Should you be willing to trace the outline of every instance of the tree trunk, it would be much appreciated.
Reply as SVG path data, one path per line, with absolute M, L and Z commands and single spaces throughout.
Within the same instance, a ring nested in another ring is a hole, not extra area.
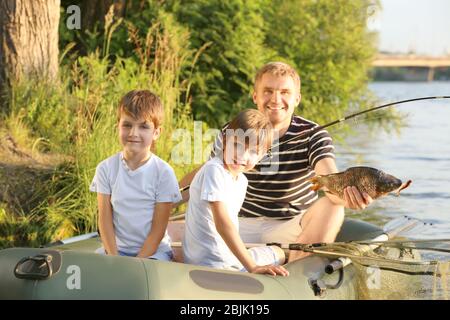
M 123 17 L 125 13 L 127 5 L 132 4 L 127 0 L 83 0 L 82 7 L 82 28 L 85 30 L 92 30 L 97 22 L 102 26 L 103 26 L 105 20 L 105 16 L 108 12 L 111 6 L 115 7 L 114 8 L 114 17 Z
M 41 78 L 55 79 L 58 71 L 58 27 L 60 15 L 60 0 L 0 0 L 0 92 L 9 82 L 28 76 L 37 76 Z

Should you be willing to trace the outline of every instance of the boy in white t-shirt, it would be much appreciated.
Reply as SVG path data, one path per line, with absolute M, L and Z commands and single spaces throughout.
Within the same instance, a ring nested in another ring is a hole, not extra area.
M 242 112 L 230 123 L 224 135 L 224 149 L 221 154 L 209 160 L 199 171 L 195 176 L 190 186 L 190 198 L 185 219 L 185 232 L 183 244 L 184 262 L 218 268 L 269 274 L 274 275 L 288 275 L 288 271 L 280 265 L 284 262 L 285 257 L 282 249 L 275 246 L 267 246 L 255 247 L 247 250 L 239 235 L 238 214 L 245 197 L 247 185 L 247 178 L 241 173 L 251 170 L 267 151 L 272 143 L 273 132 L 269 119 L 262 113 L 253 109 L 249 109 Z
M 154 258 L 160 260 L 171 260 L 173 256 L 167 231 L 167 226 L 173 203 L 178 202 L 181 198 L 176 177 L 172 168 L 164 161 L 151 152 L 151 146 L 160 134 L 164 111 L 160 99 L 154 94 L 147 90 L 135 90 L 128 93 L 121 99 L 118 111 L 118 123 L 119 139 L 124 150 L 103 161 L 97 166 L 90 190 L 97 193 L 99 218 L 98 222 L 101 237 L 105 252 L 109 255 L 117 255 Z

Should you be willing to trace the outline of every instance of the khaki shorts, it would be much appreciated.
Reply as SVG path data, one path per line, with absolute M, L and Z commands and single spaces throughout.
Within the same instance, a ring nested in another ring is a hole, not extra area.
M 244 243 L 269 243 L 273 242 L 280 243 L 290 243 L 295 242 L 302 231 L 300 223 L 304 213 L 302 213 L 288 220 L 280 220 L 263 217 L 250 218 L 242 217 L 239 218 L 239 232 Z

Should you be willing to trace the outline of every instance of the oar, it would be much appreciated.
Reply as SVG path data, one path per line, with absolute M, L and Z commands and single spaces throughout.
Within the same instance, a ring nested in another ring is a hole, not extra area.
M 360 252 L 364 253 L 375 250 L 377 248 L 382 245 L 383 242 L 393 238 L 401 234 L 405 234 L 409 231 L 425 224 L 419 220 L 405 216 L 402 218 L 400 218 L 398 222 L 395 219 L 389 222 L 384 228 L 384 233 L 374 238 L 371 242 L 376 242 L 374 243 L 361 245 Z M 343 256 L 329 263 L 325 268 L 325 273 L 331 274 L 337 270 L 341 269 L 353 262 L 349 256 Z M 388 225 L 395 225 L 395 227 L 390 229 L 389 230 Z
M 450 239 L 446 238 L 445 239 L 411 240 L 398 240 L 378 241 L 362 242 L 358 242 L 359 244 L 364 245 L 376 244 L 383 245 L 383 247 L 397 248 L 410 249 L 418 249 L 426 251 L 433 251 L 446 253 L 450 253 L 450 249 L 442 248 L 438 247 L 422 246 L 420 245 L 425 245 L 429 243 L 441 243 L 439 244 L 448 243 L 446 248 L 450 248 Z
M 343 246 L 353 244 L 362 245 L 360 252 L 367 252 L 381 246 L 384 241 L 399 235 L 405 236 L 407 232 L 411 233 L 411 232 L 427 225 L 427 224 L 417 219 L 405 216 L 402 217 L 392 220 L 385 225 L 384 229 L 384 233 L 369 241 L 360 241 L 325 243 L 308 244 L 296 243 L 245 243 L 246 248 L 257 247 L 261 246 L 274 245 L 278 246 L 283 249 L 296 250 L 332 257 L 336 257 L 337 259 L 329 264 L 330 265 L 337 270 L 346 266 L 351 263 L 351 259 L 359 259 L 363 258 L 368 261 L 386 262 L 386 258 L 368 257 L 370 256 L 364 257 L 357 255 L 333 251 L 332 247 L 339 245 Z M 396 263 L 412 265 L 427 265 L 434 264 L 427 261 L 402 261 L 400 260 Z M 182 242 L 172 242 L 171 245 L 175 248 L 182 248 Z M 390 226 L 394 226 L 391 228 L 387 228 Z

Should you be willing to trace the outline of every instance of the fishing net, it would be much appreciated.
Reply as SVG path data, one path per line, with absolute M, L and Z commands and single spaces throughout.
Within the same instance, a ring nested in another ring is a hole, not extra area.
M 393 299 L 397 300 L 412 299 L 427 299 L 448 300 L 450 296 L 450 239 L 442 240 L 406 241 L 401 240 L 376 243 L 371 242 L 363 243 L 334 243 L 323 246 L 320 250 L 336 253 L 333 257 L 341 254 L 350 258 L 357 279 L 356 284 L 356 289 L 359 299 L 381 299 L 386 300 Z M 369 245 L 378 247 L 373 250 L 369 249 Z

